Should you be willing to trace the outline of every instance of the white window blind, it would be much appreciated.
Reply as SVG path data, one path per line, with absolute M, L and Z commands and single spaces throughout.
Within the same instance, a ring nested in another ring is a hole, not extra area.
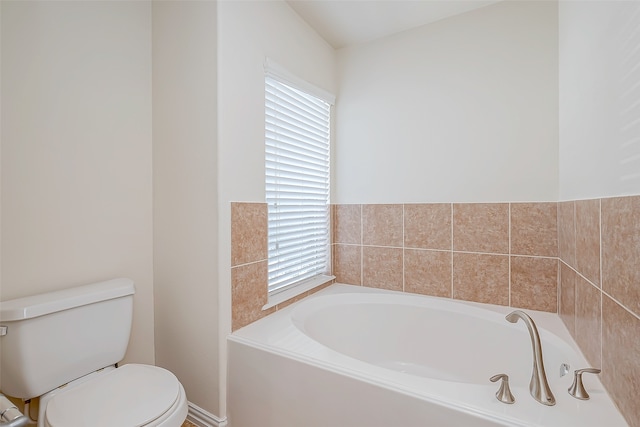
M 268 285 L 270 294 L 282 291 L 298 284 L 328 273 L 330 252 L 329 216 L 330 116 L 330 103 L 286 84 L 268 74 L 265 78 L 265 133 L 266 199 L 268 206 Z

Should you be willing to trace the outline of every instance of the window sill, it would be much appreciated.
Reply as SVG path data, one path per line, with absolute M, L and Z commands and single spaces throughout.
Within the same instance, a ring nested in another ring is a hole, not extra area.
M 316 287 L 327 283 L 336 278 L 334 276 L 321 275 L 308 280 L 280 292 L 276 292 L 273 294 L 268 296 L 268 302 L 262 308 L 262 310 L 266 310 L 284 302 Z

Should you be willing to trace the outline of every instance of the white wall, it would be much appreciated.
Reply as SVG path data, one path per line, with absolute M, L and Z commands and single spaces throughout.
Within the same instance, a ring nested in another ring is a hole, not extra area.
M 2 206 L 2 154 L 2 120 L 2 103 L 0 98 L 0 301 L 2 301 L 2 243 Z M 2 85 L 2 15 L 2 5 L 0 2 L 0 92 Z M 2 340 L 0 340 L 0 354 L 2 354 Z M 3 388 L 0 382 L 0 390 Z M 1 92 L 0 97 L 1 99 Z
M 247 1 L 239 2 L 226 1 L 218 3 L 218 124 L 219 128 L 218 141 L 219 266 L 220 308 L 220 380 L 221 409 L 226 407 L 226 335 L 231 331 L 230 244 L 230 201 L 264 202 L 264 73 L 263 64 L 265 57 L 269 57 L 295 75 L 335 94 L 336 87 L 334 70 L 335 58 L 334 50 L 322 39 L 283 1 Z
M 152 256 L 151 14 L 149 2 L 2 2 L 1 30 L 2 77 L 1 118 L 2 245 L 1 299 L 4 300 L 120 276 L 126 276 L 135 280 L 134 321 L 127 362 L 154 363 Z
M 583 1 L 579 2 L 561 1 L 559 9 L 559 37 L 560 59 L 559 63 L 560 121 L 560 199 L 566 200 L 640 194 L 640 75 L 640 3 L 636 1 Z
M 339 50 L 338 55 L 340 88 L 336 108 L 336 134 L 333 203 L 353 203 L 537 201 L 556 200 L 558 195 L 557 3 L 553 2 L 534 2 L 516 1 L 496 4 L 363 45 Z
M 153 1 L 153 108 L 154 268 L 155 336 L 156 363 L 174 372 L 185 388 L 189 401 L 215 415 L 219 413 L 218 379 L 217 198 L 217 161 L 216 157 L 217 129 L 217 61 L 217 32 L 216 1 Z

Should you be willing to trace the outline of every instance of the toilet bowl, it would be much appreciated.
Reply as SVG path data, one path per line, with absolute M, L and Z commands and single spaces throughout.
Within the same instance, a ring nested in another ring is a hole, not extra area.
M 124 357 L 130 336 L 135 288 L 131 279 L 122 278 L 1 302 L 0 307 L 0 381 L 5 395 L 20 399 L 40 398 L 37 427 L 180 427 L 187 416 L 188 406 L 184 389 L 174 374 L 160 367 L 140 364 L 125 364 L 117 367 Z
M 69 383 L 64 387 L 45 394 L 40 399 L 39 419 L 42 423 L 41 427 L 112 427 L 116 426 L 179 427 L 186 418 L 188 409 L 186 396 L 183 387 L 172 373 L 162 368 L 148 365 L 128 364 L 118 368 L 110 367 Z

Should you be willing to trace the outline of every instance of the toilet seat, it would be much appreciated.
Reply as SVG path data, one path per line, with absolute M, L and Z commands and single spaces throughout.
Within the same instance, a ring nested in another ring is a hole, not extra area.
M 61 389 L 48 403 L 45 410 L 45 427 L 112 427 L 116 426 L 127 427 L 153 426 L 164 425 L 164 420 L 183 417 L 175 425 L 179 426 L 186 415 L 187 406 L 183 388 L 177 379 L 171 372 L 159 367 L 147 365 L 127 364 L 72 387 L 67 391 Z M 172 412 L 180 412 L 174 418 Z

